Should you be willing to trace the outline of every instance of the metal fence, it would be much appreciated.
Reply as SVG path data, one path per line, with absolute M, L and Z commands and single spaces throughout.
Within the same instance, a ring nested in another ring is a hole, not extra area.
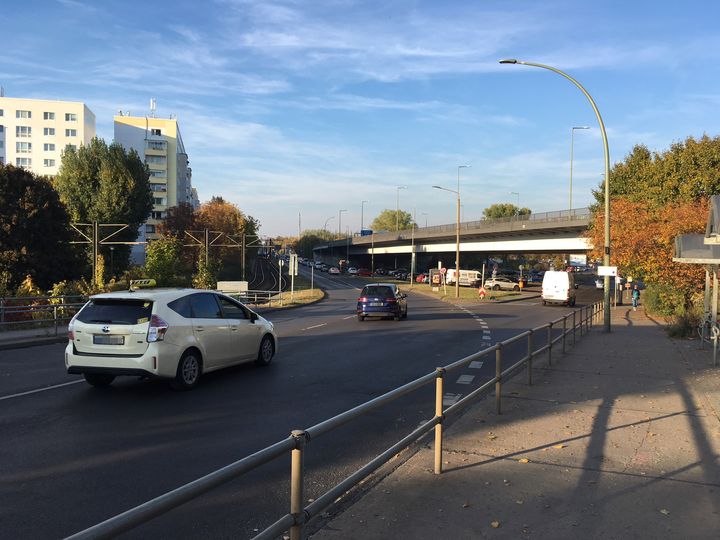
M 68 322 L 87 301 L 87 297 L 82 295 L 66 295 L 62 296 L 0 297 L 0 332 L 7 332 L 13 330 L 42 329 L 51 329 L 53 334 L 57 336 L 61 325 Z
M 73 540 L 111 538 L 136 527 L 274 459 L 291 454 L 290 489 L 290 511 L 256 536 L 254 540 L 274 539 L 289 530 L 291 540 L 303 539 L 305 525 L 399 452 L 434 430 L 434 474 L 442 474 L 443 425 L 447 420 L 457 415 L 479 397 L 494 388 L 497 413 L 501 413 L 503 383 L 523 367 L 527 367 L 527 384 L 532 385 L 533 362 L 546 352 L 548 365 L 552 364 L 553 351 L 559 348 L 564 353 L 568 345 L 574 345 L 577 336 L 588 332 L 594 323 L 602 321 L 603 304 L 599 302 L 575 310 L 551 322 L 527 331 L 449 364 L 374 399 L 304 430 L 294 430 L 289 437 L 238 461 L 96 525 L 69 537 Z M 310 443 L 322 435 L 403 396 L 433 383 L 435 387 L 434 405 L 435 415 L 378 456 L 308 505 L 304 507 L 304 455 Z M 467 366 L 472 362 L 490 356 L 495 356 L 495 376 L 449 407 L 443 409 L 443 388 L 446 375 Z M 523 341 L 527 343 L 527 352 L 522 358 L 502 369 L 504 351 L 509 345 Z M 553 335 L 559 329 L 559 335 Z

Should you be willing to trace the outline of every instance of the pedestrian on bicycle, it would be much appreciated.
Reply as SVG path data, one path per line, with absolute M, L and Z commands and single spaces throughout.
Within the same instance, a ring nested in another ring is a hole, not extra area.
M 640 296 L 640 291 L 638 285 L 636 284 L 633 289 L 632 292 L 632 303 L 633 309 L 635 312 L 638 305 Z

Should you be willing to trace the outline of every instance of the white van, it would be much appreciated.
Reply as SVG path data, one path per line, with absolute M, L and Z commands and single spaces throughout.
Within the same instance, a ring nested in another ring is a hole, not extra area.
M 574 307 L 576 300 L 574 277 L 572 273 L 564 271 L 546 271 L 543 278 L 541 297 L 544 305 L 551 303 L 557 303 Z
M 462 286 L 479 287 L 481 283 L 481 272 L 474 270 L 464 270 L 460 269 L 459 285 Z M 455 283 L 456 270 L 453 268 L 446 270 L 446 285 L 454 285 Z

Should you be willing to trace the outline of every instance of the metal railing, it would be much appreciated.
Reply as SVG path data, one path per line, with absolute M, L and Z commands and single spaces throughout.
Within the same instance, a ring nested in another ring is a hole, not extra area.
M 111 538 L 132 529 L 217 487 L 279 457 L 291 454 L 290 493 L 290 511 L 256 536 L 253 540 L 265 540 L 275 538 L 289 530 L 291 540 L 301 540 L 305 525 L 398 453 L 434 430 L 434 474 L 442 474 L 443 424 L 450 418 L 457 415 L 480 396 L 495 388 L 496 411 L 501 414 L 503 383 L 526 364 L 528 385 L 532 385 L 533 360 L 547 351 L 548 365 L 552 364 L 552 353 L 558 346 L 565 353 L 569 339 L 574 346 L 577 336 L 589 332 L 593 324 L 602 320 L 603 303 L 599 302 L 575 310 L 555 320 L 527 331 L 449 364 L 356 407 L 304 430 L 293 430 L 289 437 L 238 461 L 96 525 L 70 536 L 70 540 Z M 304 507 L 304 457 L 308 444 L 320 436 L 353 420 L 433 382 L 435 386 L 434 407 L 435 415 L 354 473 Z M 443 409 L 443 388 L 446 375 L 490 354 L 495 356 L 495 376 L 452 405 Z M 520 360 L 503 369 L 504 350 L 510 345 L 526 340 L 527 352 Z M 544 341 L 542 347 L 534 348 L 538 338 Z M 557 336 L 553 336 L 553 330 L 561 330 Z
M 64 295 L 61 296 L 0 297 L 0 332 L 4 332 L 29 328 L 53 328 L 54 335 L 58 336 L 60 323 L 69 322 L 74 315 L 87 301 L 87 297 L 82 295 Z

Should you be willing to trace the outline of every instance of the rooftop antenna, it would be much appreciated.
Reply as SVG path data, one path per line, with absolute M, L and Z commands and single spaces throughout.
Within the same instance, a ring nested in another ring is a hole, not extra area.
M 155 98 L 151 98 L 150 101 L 150 116 L 153 118 L 157 117 L 156 116 L 156 100 Z

